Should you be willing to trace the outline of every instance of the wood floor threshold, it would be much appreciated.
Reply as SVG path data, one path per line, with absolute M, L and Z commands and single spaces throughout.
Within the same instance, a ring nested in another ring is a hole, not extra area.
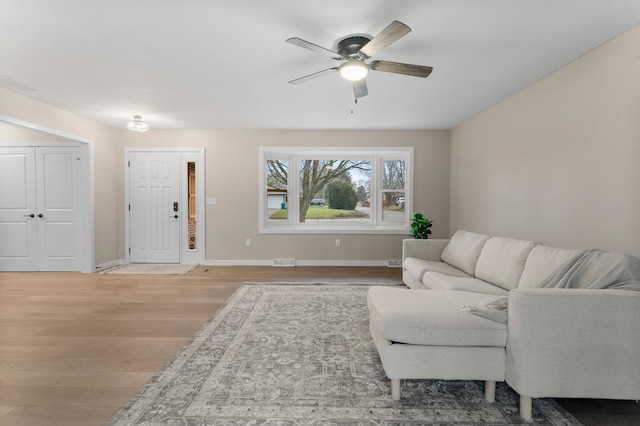
M 266 266 L 200 266 L 186 275 L 130 275 L 59 273 L 0 273 L 0 426 L 76 426 L 104 425 L 188 340 L 228 299 L 245 282 L 262 282 L 357 279 L 368 280 L 401 280 L 400 268 L 372 267 L 311 267 L 277 268 Z M 640 404 L 630 401 L 578 400 L 559 400 L 561 404 L 585 425 L 640 425 Z

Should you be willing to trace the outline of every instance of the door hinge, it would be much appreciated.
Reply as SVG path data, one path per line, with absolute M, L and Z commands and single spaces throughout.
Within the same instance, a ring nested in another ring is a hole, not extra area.
M 130 161 L 128 161 L 128 166 L 130 169 Z
M 128 206 L 128 210 L 131 211 L 131 206 L 130 203 Z
M 131 253 L 131 249 L 129 246 L 128 251 L 130 255 Z

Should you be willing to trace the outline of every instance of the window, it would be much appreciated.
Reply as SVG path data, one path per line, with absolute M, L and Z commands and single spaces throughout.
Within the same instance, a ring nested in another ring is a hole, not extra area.
M 197 247 L 196 243 L 197 237 L 197 228 L 196 224 L 197 216 L 197 206 L 196 199 L 197 195 L 196 190 L 196 163 L 191 161 L 187 162 L 187 188 L 188 210 L 188 250 L 195 250 Z
M 407 233 L 409 229 L 409 215 L 412 197 L 411 187 L 413 148 L 318 148 L 262 147 L 260 151 L 260 232 L 268 233 Z

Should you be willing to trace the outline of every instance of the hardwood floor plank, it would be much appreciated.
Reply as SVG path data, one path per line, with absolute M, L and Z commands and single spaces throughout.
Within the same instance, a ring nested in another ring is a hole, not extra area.
M 111 416 L 112 408 L 108 407 L 104 408 L 96 407 L 56 407 L 25 406 L 21 407 L 16 407 L 9 413 L 0 417 L 0 426 L 103 426 Z
M 113 371 L 116 372 L 137 372 L 157 371 L 167 362 L 169 358 L 149 353 L 145 358 L 138 359 L 96 358 L 53 358 L 49 357 L 35 358 L 37 357 L 27 358 L 23 357 L 17 358 L 0 358 L 0 373 L 7 371 L 82 371 L 105 372 Z M 2 405 L 3 400 L 0 400 L 0 405 Z
M 69 350 L 68 346 L 59 345 L 53 346 L 49 345 L 45 346 L 38 346 L 16 345 L 10 346 L 3 344 L 0 347 L 0 358 L 26 358 L 48 356 L 61 356 Z
M 19 326 L 4 326 L 0 325 L 0 337 L 11 336 L 35 335 L 44 330 L 46 328 L 43 326 L 35 327 Z
M 153 373 L 149 372 L 115 372 L 111 371 L 105 372 L 69 371 L 4 371 L 0 376 L 0 385 L 11 387 L 63 387 L 86 388 L 95 388 L 97 383 L 100 387 L 114 388 L 123 387 L 128 388 L 135 387 L 140 388 L 152 377 Z
M 0 406 L 0 418 L 1 418 L 9 413 L 17 407 L 11 406 Z
M 124 405 L 137 388 L 125 388 L 127 387 L 113 388 L 98 386 L 89 388 L 84 387 L 38 386 L 3 386 L 0 390 L 0 398 L 5 405 L 24 406 L 57 406 L 61 407 L 72 406 L 110 407 L 118 409 Z

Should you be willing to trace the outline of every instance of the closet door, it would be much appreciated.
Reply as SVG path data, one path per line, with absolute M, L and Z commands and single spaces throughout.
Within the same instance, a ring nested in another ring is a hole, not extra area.
M 31 147 L 0 147 L 0 271 L 32 271 L 37 270 L 37 235 L 35 173 L 35 150 Z
M 0 271 L 81 271 L 81 258 L 80 254 L 81 238 L 78 221 L 78 174 L 80 158 L 80 149 L 76 147 L 10 147 L 0 149 Z
M 45 271 L 77 271 L 81 269 L 81 258 L 80 253 L 81 239 L 79 223 L 79 197 L 78 193 L 80 150 L 76 147 L 54 147 L 50 148 L 38 147 L 36 151 L 36 201 L 37 209 L 36 218 L 38 227 L 37 236 L 37 256 L 38 270 Z

